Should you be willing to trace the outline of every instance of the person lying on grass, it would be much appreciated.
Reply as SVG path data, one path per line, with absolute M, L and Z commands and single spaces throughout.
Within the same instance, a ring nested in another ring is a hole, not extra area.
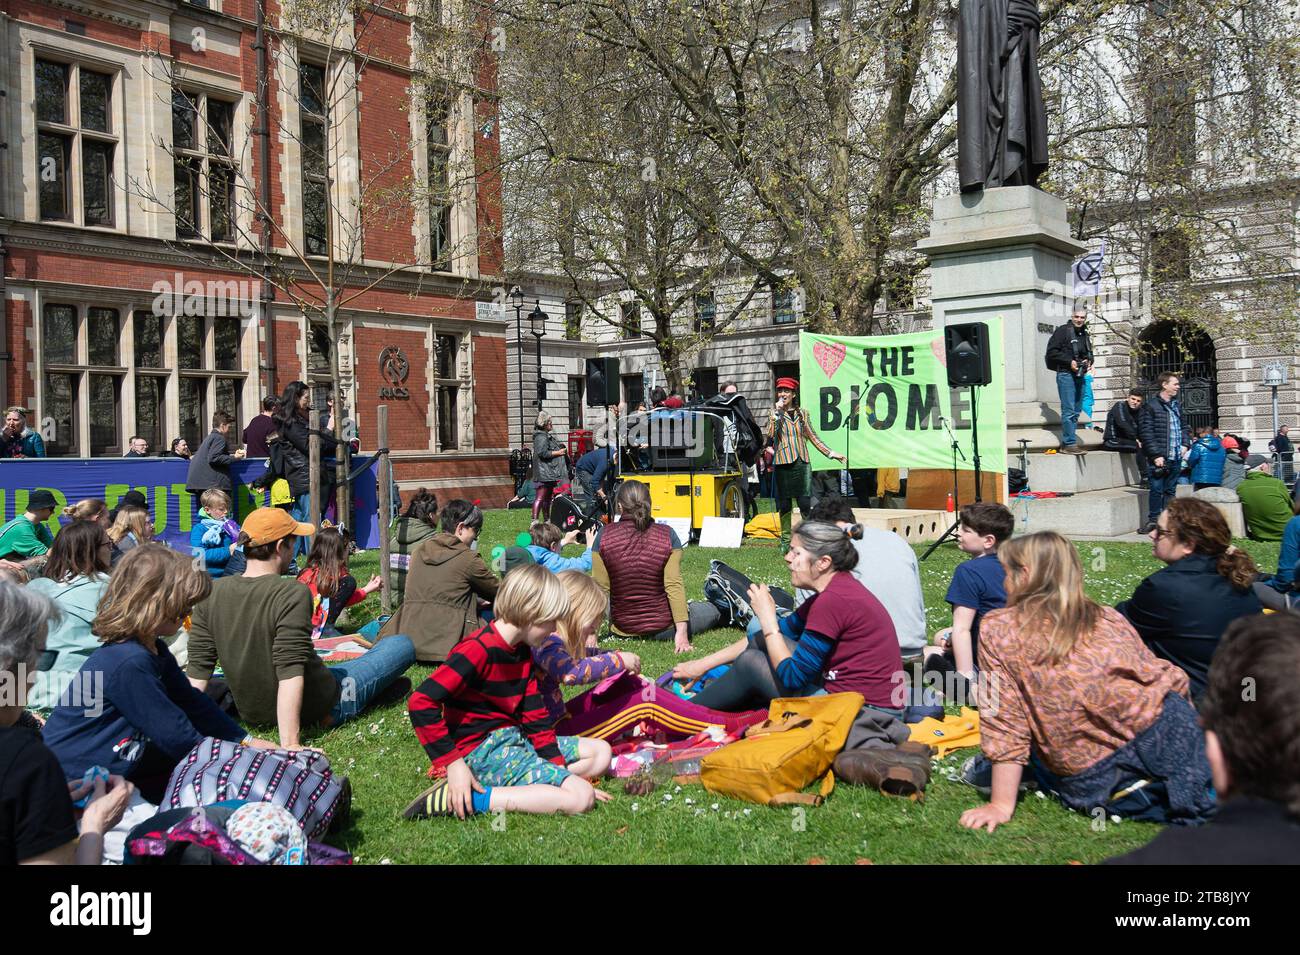
M 893 623 L 884 607 L 852 574 L 859 557 L 853 541 L 862 531 L 858 524 L 845 528 L 829 522 L 805 521 L 794 530 L 786 560 L 793 586 L 813 593 L 795 612 L 778 620 L 775 604 L 766 585 L 752 585 L 748 596 L 758 624 L 745 639 L 696 663 L 692 671 L 704 672 L 722 663 L 732 663 L 729 670 L 690 700 L 695 704 L 730 713 L 765 707 L 775 698 L 813 695 L 819 692 L 858 692 L 869 706 L 901 719 L 902 711 L 894 702 L 895 675 L 902 670 L 901 654 Z
M 557 621 L 557 631 L 549 635 L 533 650 L 533 659 L 538 668 L 538 684 L 553 723 L 558 726 L 567 716 L 561 687 L 595 684 L 620 672 L 640 673 L 641 661 L 637 654 L 624 651 L 613 651 L 601 654 L 589 654 L 588 648 L 605 619 L 607 602 L 605 593 L 591 577 L 577 570 L 565 570 L 556 575 L 568 594 L 569 611 Z
M 964 766 L 962 780 L 991 793 L 990 802 L 962 813 L 961 826 L 992 831 L 1012 818 L 1024 767 L 1029 765 L 1040 788 L 1053 793 L 1075 811 L 1186 825 L 1202 823 L 1214 809 L 1205 741 L 1189 699 L 1189 675 L 1170 661 L 1158 658 L 1119 611 L 1099 605 L 1084 595 L 1082 566 L 1075 546 L 1059 534 L 1044 532 L 1010 540 L 1001 546 L 998 556 L 1006 571 L 1007 607 L 988 614 L 981 629 L 981 746 L 983 753 Z
M 413 729 L 432 761 L 431 775 L 442 776 L 404 810 L 407 819 L 453 814 L 459 818 L 490 811 L 579 814 L 590 810 L 596 801 L 610 799 L 583 777 L 599 778 L 608 769 L 612 756 L 609 744 L 601 740 L 556 736 L 540 692 L 531 651 L 555 631 L 557 620 L 568 613 L 569 601 L 564 587 L 552 572 L 534 564 L 513 569 L 496 595 L 494 620 L 455 646 L 444 663 L 412 694 L 408 704 Z

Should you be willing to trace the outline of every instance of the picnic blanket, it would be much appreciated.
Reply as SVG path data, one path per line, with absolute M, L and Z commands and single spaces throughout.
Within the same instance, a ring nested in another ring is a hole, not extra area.
M 624 672 L 610 677 L 566 703 L 566 716 L 555 725 L 556 733 L 569 736 L 583 736 L 611 741 L 638 734 L 651 738 L 661 733 L 667 742 L 693 737 L 712 726 L 721 726 L 726 733 L 743 732 L 744 728 L 766 718 L 766 710 L 756 710 L 740 713 L 727 713 L 700 706 L 678 696 L 670 689 L 644 677 Z

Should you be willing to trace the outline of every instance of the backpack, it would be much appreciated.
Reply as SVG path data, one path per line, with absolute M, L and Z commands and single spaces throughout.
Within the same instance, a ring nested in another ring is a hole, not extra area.
M 289 811 L 301 826 L 308 839 L 317 839 L 328 830 L 337 813 L 346 815 L 349 800 L 343 797 L 344 787 L 333 777 L 326 754 L 312 750 L 265 750 L 208 737 L 197 744 L 175 767 L 168 782 L 162 808 L 178 808 L 210 805 L 228 800 L 261 801 L 273 803 Z
M 746 628 L 754 616 L 747 597 L 752 582 L 748 577 L 720 560 L 710 561 L 710 568 L 703 585 L 704 596 L 722 613 L 721 625 Z M 795 607 L 795 600 L 786 590 L 771 586 L 770 590 L 779 612 L 792 612 Z
M 746 730 L 745 738 L 704 756 L 700 763 L 701 783 L 710 792 L 764 805 L 819 805 L 834 788 L 833 762 L 844 746 L 850 730 L 865 702 L 860 693 L 836 693 L 800 698 L 779 698 L 771 701 L 768 720 Z M 803 788 L 820 781 L 819 793 L 802 793 Z

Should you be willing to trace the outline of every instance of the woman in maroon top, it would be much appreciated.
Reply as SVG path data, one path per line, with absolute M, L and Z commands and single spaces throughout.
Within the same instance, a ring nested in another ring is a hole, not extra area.
M 795 612 L 778 621 L 775 604 L 766 585 L 753 584 L 748 595 L 757 622 L 750 627 L 750 646 L 735 657 L 729 671 L 691 699 L 696 704 L 729 712 L 765 707 L 775 698 L 842 692 L 860 692 L 867 706 L 900 718 L 902 714 L 894 697 L 903 663 L 893 623 L 884 607 L 851 573 L 859 558 L 852 539 L 862 537 L 860 524 L 844 529 L 833 523 L 808 521 L 796 527 L 786 559 L 793 587 L 815 591 Z

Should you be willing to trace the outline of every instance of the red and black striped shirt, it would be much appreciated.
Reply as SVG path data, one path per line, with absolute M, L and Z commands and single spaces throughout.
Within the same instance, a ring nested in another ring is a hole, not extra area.
M 527 736 L 540 757 L 564 766 L 547 709 L 536 680 L 530 647 L 522 643 L 511 648 L 490 623 L 455 646 L 444 664 L 429 676 L 409 698 L 408 708 L 415 733 L 432 761 L 431 775 L 443 775 L 447 766 L 467 755 L 495 730 L 515 725 Z

